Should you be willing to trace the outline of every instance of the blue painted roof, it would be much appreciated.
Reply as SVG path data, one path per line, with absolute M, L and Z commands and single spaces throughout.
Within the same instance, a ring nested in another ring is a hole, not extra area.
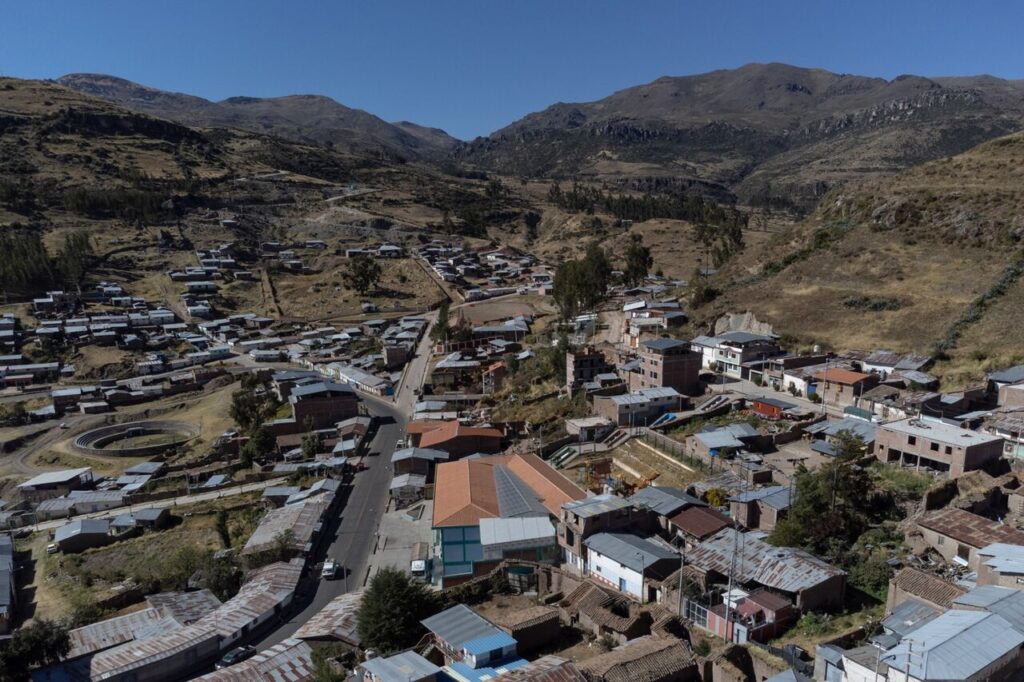
M 453 663 L 446 668 L 456 680 L 463 682 L 480 682 L 493 679 L 504 673 L 529 665 L 527 660 L 519 658 L 515 658 L 500 663 L 494 667 L 483 667 L 474 669 L 464 663 L 458 662 Z
M 498 632 L 493 634 L 483 637 L 465 642 L 462 647 L 468 654 L 476 656 L 504 647 L 516 645 L 517 641 L 508 634 L 504 632 Z

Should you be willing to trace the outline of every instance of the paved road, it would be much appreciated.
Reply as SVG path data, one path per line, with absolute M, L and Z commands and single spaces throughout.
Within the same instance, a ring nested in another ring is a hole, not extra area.
M 320 580 L 312 597 L 307 600 L 301 611 L 252 644 L 259 650 L 264 650 L 288 638 L 314 614 L 339 595 L 362 587 L 376 542 L 377 531 L 388 502 L 391 477 L 390 456 L 405 433 L 405 426 L 418 398 L 414 390 L 422 385 L 430 354 L 429 328 L 437 317 L 435 312 L 427 316 L 428 328 L 391 401 L 363 395 L 368 411 L 378 419 L 379 426 L 368 450 L 372 454 L 363 459 L 368 469 L 356 474 L 352 485 L 341 492 L 348 495 L 341 506 L 340 521 L 329 525 L 337 531 L 324 555 L 316 558 L 322 561 L 326 558 L 336 559 L 344 569 L 345 576 L 331 581 Z

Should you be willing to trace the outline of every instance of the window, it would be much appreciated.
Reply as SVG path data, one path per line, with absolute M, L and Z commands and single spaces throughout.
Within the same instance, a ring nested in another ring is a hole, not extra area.
M 939 450 L 939 444 L 935 442 L 931 442 L 933 443 L 930 443 L 930 450 L 934 452 L 938 452 Z
M 907 441 L 909 445 L 915 445 L 916 443 L 916 437 L 914 436 L 908 436 Z
M 938 535 L 936 544 L 939 545 L 943 545 L 945 540 L 944 536 Z
M 949 445 L 945 446 L 945 454 L 947 455 L 951 455 L 952 453 L 952 446 L 947 446 Z

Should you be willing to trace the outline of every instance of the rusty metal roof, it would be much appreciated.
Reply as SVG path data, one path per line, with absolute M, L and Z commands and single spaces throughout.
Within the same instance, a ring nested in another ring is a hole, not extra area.
M 257 654 L 245 661 L 197 678 L 196 682 L 303 682 L 313 679 L 314 669 L 312 658 L 312 649 L 308 643 L 293 637 Z
M 752 582 L 787 593 L 796 593 L 846 573 L 800 549 L 773 546 L 747 533 L 742 533 L 730 528 L 725 528 L 700 544 L 686 556 L 688 562 L 705 571 L 713 571 L 721 575 L 728 575 L 735 545 L 738 555 L 734 576 L 742 583 Z
M 948 508 L 925 514 L 917 521 L 917 525 L 978 549 L 983 548 L 991 544 L 1001 542 L 1018 545 L 1024 545 L 1024 533 L 1008 525 L 1002 524 L 964 510 L 955 508 Z
M 318 612 L 312 616 L 295 632 L 294 637 L 300 639 L 335 639 L 356 646 L 361 645 L 356 624 L 356 616 L 363 594 L 361 590 L 340 595 L 328 603 Z
M 527 665 L 505 673 L 496 678 L 501 682 L 585 682 L 585 678 L 573 662 L 554 655 L 548 655 L 534 661 Z

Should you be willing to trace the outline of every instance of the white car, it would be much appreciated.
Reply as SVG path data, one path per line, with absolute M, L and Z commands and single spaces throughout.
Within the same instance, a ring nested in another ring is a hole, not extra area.
M 333 559 L 327 559 L 324 564 L 321 571 L 321 576 L 323 579 L 330 580 L 336 578 L 340 568 L 340 563 Z
M 59 552 L 59 546 L 55 543 L 49 543 L 46 548 L 46 554 L 55 554 Z

